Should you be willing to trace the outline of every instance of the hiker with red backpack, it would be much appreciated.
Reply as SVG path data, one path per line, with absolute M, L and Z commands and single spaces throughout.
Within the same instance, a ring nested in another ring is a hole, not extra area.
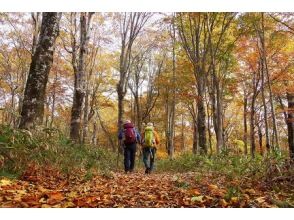
M 143 160 L 146 170 L 145 168 L 145 173 L 148 174 L 150 174 L 153 169 L 154 165 L 155 156 L 157 148 L 156 148 L 158 145 L 160 141 L 159 138 L 159 136 L 155 130 L 153 125 L 150 121 L 145 128 L 144 132 L 142 135 L 142 141 L 141 143 L 143 147 Z
M 137 143 L 140 143 L 141 138 L 139 133 L 131 122 L 130 120 L 126 120 L 124 124 L 123 125 L 123 129 L 121 130 L 120 131 L 118 136 L 120 143 L 124 150 L 124 162 L 125 172 L 133 172 L 135 164 L 136 146 Z

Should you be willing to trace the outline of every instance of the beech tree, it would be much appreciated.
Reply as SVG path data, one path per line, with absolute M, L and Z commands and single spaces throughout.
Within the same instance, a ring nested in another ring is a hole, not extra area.
M 55 47 L 55 42 L 57 37 L 59 33 L 59 22 L 61 17 L 61 13 L 42 13 L 42 21 L 40 33 L 37 46 L 34 54 L 33 55 L 25 90 L 24 97 L 21 114 L 21 118 L 19 126 L 20 128 L 29 129 L 33 128 L 37 125 L 41 125 L 43 121 L 44 109 L 45 94 L 48 77 L 53 61 L 53 55 Z
M 77 20 L 76 13 L 71 13 L 70 16 L 71 29 L 70 32 L 71 50 L 66 49 L 70 54 L 71 52 L 72 60 L 71 59 L 74 75 L 74 84 L 73 103 L 71 112 L 70 133 L 70 137 L 73 141 L 77 142 L 81 141 L 81 135 L 80 131 L 81 127 L 81 122 L 82 110 L 84 102 L 85 92 L 85 61 L 88 47 L 89 39 L 89 35 L 91 24 L 91 20 L 94 13 L 92 12 L 80 12 L 80 21 L 78 25 Z M 76 37 L 79 33 L 79 38 Z

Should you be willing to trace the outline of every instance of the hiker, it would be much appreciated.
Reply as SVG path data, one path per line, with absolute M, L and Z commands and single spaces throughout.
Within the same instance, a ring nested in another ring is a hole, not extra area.
M 123 126 L 123 129 L 120 131 L 118 136 L 120 144 L 124 151 L 124 164 L 125 172 L 133 172 L 135 164 L 136 146 L 136 144 L 140 142 L 141 138 L 139 133 L 131 122 L 130 120 L 126 120 Z
M 145 172 L 147 174 L 151 173 L 152 169 L 153 171 L 154 161 L 157 148 L 156 150 L 156 148 L 159 143 L 159 137 L 157 133 L 154 129 L 154 127 L 152 123 L 150 121 L 145 128 L 144 133 L 142 136 L 142 141 L 141 143 L 143 147 L 143 161 L 146 169 Z

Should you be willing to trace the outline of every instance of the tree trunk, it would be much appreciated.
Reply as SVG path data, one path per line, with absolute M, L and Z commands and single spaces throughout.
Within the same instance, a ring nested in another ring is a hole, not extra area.
M 250 137 L 251 151 L 251 155 L 253 159 L 255 156 L 255 128 L 254 130 L 255 125 L 254 121 L 255 109 L 254 104 L 255 100 L 253 98 L 251 102 L 250 117 Z
M 88 18 L 87 17 L 87 13 L 82 12 L 80 16 L 80 46 L 78 64 L 77 71 L 75 72 L 74 93 L 73 100 L 73 104 L 71 112 L 71 119 L 70 138 L 76 143 L 81 141 L 80 134 L 81 121 L 82 109 L 84 100 L 85 92 L 85 57 L 87 50 L 89 39 L 89 35 L 91 20 L 93 13 L 88 13 Z M 74 58 L 72 62 L 76 62 Z
M 86 93 L 85 95 L 84 112 L 83 128 L 82 143 L 86 143 L 88 142 L 87 137 L 88 139 L 88 130 L 89 122 L 88 118 L 89 112 L 89 92 L 88 83 L 89 83 L 87 79 Z
M 193 120 L 193 153 L 196 154 L 197 154 L 198 148 L 198 137 L 197 126 L 197 122 Z
M 36 127 L 34 126 L 42 124 L 44 112 L 44 107 L 46 87 L 50 70 L 53 62 L 53 55 L 55 47 L 55 42 L 57 37 L 59 33 L 59 23 L 61 15 L 60 13 L 48 13 L 44 12 L 42 21 L 41 30 L 36 50 L 33 56 L 32 61 L 30 67 L 28 79 L 26 85 L 24 96 L 23 104 L 21 114 L 21 118 L 19 127 L 25 129 L 30 129 Z
M 260 123 L 256 120 L 256 125 L 258 129 L 258 134 L 259 144 L 260 154 L 263 155 L 263 146 L 262 148 L 263 143 L 262 138 L 263 138 L 262 131 Z
M 267 113 L 267 107 L 265 98 L 264 89 L 265 91 L 264 77 L 264 73 L 265 71 L 264 66 L 264 62 L 262 57 L 261 60 L 261 91 L 262 99 L 264 110 L 264 116 L 265 128 L 266 144 L 266 148 L 269 153 L 270 149 L 269 134 L 268 124 Z
M 264 13 L 261 13 L 262 17 L 261 16 L 262 22 L 262 32 L 261 37 L 262 55 L 264 63 L 264 68 L 266 75 L 267 79 L 267 83 L 269 91 L 269 98 L 271 109 L 272 118 L 273 122 L 273 129 L 274 137 L 274 141 L 276 145 L 275 147 L 279 148 L 279 141 L 277 129 L 277 124 L 276 119 L 274 106 L 273 101 L 273 96 L 272 94 L 271 83 L 268 68 L 267 61 L 267 57 L 265 43 L 265 36 L 264 17 Z
M 291 159 L 294 160 L 294 93 L 287 93 L 288 109 L 288 117 L 287 122 L 288 136 L 289 154 Z
M 201 74 L 200 72 L 197 84 L 198 97 L 197 108 L 198 115 L 197 116 L 197 123 L 198 133 L 200 152 L 202 154 L 207 154 L 206 132 L 206 116 L 204 102 L 204 96 L 205 90 L 204 92 L 205 87 L 204 83 L 205 83 L 204 77 L 205 77 L 202 72 Z
M 245 92 L 244 95 L 244 99 L 243 114 L 243 118 L 244 134 L 243 138 L 244 146 L 244 152 L 246 156 L 248 153 L 247 139 L 248 135 L 247 122 L 247 102 L 248 102 Z
M 117 91 L 118 95 L 118 130 L 119 132 L 122 128 L 123 122 L 124 108 L 124 104 L 123 102 L 124 96 L 120 90 Z
M 53 92 L 52 99 L 51 115 L 50 128 L 54 127 L 53 126 L 54 120 L 54 116 L 56 101 L 56 84 L 58 79 L 58 75 L 56 71 L 54 82 Z
M 97 137 L 98 129 L 96 121 L 93 123 L 93 129 L 92 140 L 92 144 L 95 146 L 97 146 Z
M 181 120 L 182 124 L 181 133 L 182 138 L 181 136 L 182 142 L 182 152 L 185 152 L 185 137 L 184 126 L 185 128 L 184 120 L 184 116 L 182 113 L 182 122 Z

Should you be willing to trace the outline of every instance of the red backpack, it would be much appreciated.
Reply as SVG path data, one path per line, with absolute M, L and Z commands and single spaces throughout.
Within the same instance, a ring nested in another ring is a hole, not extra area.
M 133 124 L 131 123 L 126 123 L 128 124 L 124 124 L 124 143 L 127 144 L 132 144 L 136 142 L 136 136 Z

